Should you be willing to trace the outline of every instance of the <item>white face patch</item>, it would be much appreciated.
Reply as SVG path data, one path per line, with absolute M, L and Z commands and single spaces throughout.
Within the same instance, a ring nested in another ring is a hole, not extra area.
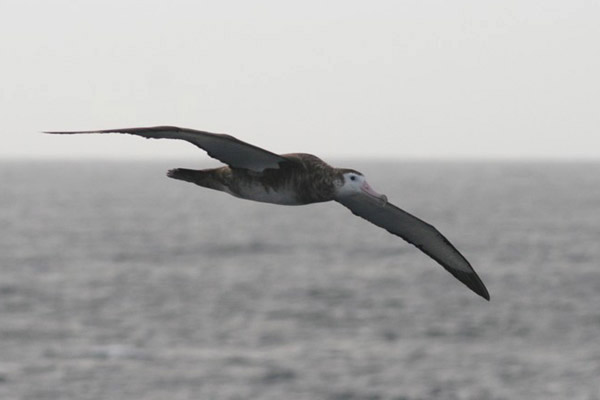
M 347 172 L 342 175 L 344 180 L 341 187 L 338 187 L 337 194 L 343 196 L 361 193 L 362 192 L 362 188 L 366 183 L 366 179 L 362 174 L 354 172 Z
M 341 187 L 337 191 L 337 195 L 341 197 L 346 196 L 357 194 L 366 194 L 372 197 L 382 200 L 384 206 L 387 202 L 387 197 L 378 193 L 367 183 L 366 178 L 362 174 L 355 172 L 347 172 L 343 174 L 344 181 Z
M 340 193 L 346 194 L 359 193 L 362 186 L 366 181 L 363 175 L 353 172 L 348 172 L 343 175 L 344 181 L 340 189 Z

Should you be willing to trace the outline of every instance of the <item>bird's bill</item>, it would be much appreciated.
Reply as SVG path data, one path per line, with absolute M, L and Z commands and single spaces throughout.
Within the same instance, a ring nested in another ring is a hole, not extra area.
M 387 202 L 387 196 L 379 193 L 377 192 L 365 181 L 361 187 L 361 190 L 372 197 L 377 199 L 381 201 L 384 206 Z

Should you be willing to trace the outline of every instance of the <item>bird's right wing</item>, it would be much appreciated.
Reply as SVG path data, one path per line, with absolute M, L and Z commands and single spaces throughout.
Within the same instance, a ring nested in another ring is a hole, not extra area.
M 205 150 L 210 156 L 219 160 L 234 168 L 241 168 L 259 172 L 269 168 L 276 169 L 280 167 L 280 163 L 291 162 L 287 158 L 242 141 L 232 136 L 170 126 L 158 126 L 156 127 L 147 127 L 81 131 L 45 132 L 52 134 L 81 134 L 96 133 L 100 134 L 115 133 L 122 133 L 135 135 L 147 138 L 161 138 L 185 140 Z
M 354 214 L 382 228 L 414 245 L 441 265 L 454 276 L 473 291 L 487 300 L 491 299 L 487 289 L 470 264 L 464 257 L 436 228 L 429 224 L 391 204 L 362 193 L 358 193 L 335 199 L 349 209 Z

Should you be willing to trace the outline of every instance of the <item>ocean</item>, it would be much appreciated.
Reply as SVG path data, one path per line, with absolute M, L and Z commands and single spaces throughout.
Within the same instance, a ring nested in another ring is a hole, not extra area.
M 416 248 L 357 217 L 337 203 L 291 207 L 254 203 L 165 177 L 168 167 L 196 167 L 193 161 L 1 161 L 0 166 L 0 399 L 89 399 L 250 399 L 401 400 L 600 399 L 600 163 L 496 162 L 349 162 L 339 165 L 363 171 L 373 186 L 393 203 L 436 226 L 467 257 L 491 292 L 490 303 L 477 296 Z

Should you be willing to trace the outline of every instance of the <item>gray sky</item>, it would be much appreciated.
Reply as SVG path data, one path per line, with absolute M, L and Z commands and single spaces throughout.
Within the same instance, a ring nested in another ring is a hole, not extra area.
M 172 141 L 149 141 L 125 135 L 60 137 L 39 134 L 43 130 L 95 129 L 166 124 L 227 133 L 275 152 L 309 152 L 332 157 L 521 158 L 600 158 L 600 1 L 515 1 L 447 0 L 381 1 L 113 1 L 0 1 L 0 157 L 205 157 L 189 144 Z

